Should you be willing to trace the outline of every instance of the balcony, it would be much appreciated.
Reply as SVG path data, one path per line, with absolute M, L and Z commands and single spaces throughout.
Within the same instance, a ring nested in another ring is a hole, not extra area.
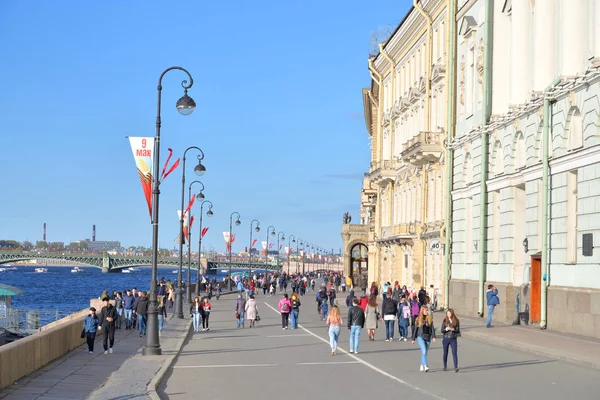
M 404 145 L 404 151 L 400 154 L 403 160 L 414 165 L 419 166 L 429 162 L 438 162 L 444 150 L 443 143 L 445 132 L 420 132 L 419 134 L 408 141 Z
M 371 164 L 371 171 L 369 174 L 369 178 L 373 183 L 379 184 L 385 180 L 394 181 L 396 178 L 397 170 L 400 166 L 400 162 L 393 160 L 383 160 L 385 161 L 373 162 Z

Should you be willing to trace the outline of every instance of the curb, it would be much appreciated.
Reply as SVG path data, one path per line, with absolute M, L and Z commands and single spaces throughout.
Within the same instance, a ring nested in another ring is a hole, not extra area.
M 157 391 L 158 386 L 160 385 L 167 372 L 171 367 L 176 359 L 179 355 L 186 340 L 191 330 L 194 321 L 189 320 L 187 326 L 176 345 L 176 349 L 175 353 L 167 358 L 163 363 L 161 368 L 147 386 L 147 393 L 149 397 L 153 400 L 162 400 Z
M 600 360 L 591 360 L 583 359 L 560 353 L 547 348 L 530 345 L 487 335 L 483 333 L 468 331 L 461 332 L 463 337 L 504 347 L 526 352 L 559 360 L 595 369 L 600 370 Z

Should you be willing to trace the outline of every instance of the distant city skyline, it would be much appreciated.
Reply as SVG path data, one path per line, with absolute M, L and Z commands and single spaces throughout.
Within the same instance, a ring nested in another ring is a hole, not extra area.
M 163 82 L 161 167 L 166 160 L 167 148 L 173 148 L 173 161 L 189 146 L 200 146 L 205 154 L 206 175 L 202 177 L 206 198 L 214 202 L 214 217 L 202 220 L 209 230 L 202 243 L 206 247 L 225 248 L 222 232 L 229 230 L 229 215 L 236 210 L 242 215 L 242 225 L 235 228 L 234 252 L 249 245 L 250 220 L 259 219 L 263 230 L 256 235 L 258 249 L 269 225 L 327 249 L 343 247 L 339 231 L 346 210 L 357 220 L 363 172 L 369 170 L 369 138 L 362 115 L 361 87 L 369 86 L 369 76 L 365 72 L 372 34 L 382 26 L 396 26 L 413 1 L 380 0 L 378 9 L 363 1 L 248 2 L 240 0 L 225 2 L 189 2 L 176 6 L 162 2 L 111 2 L 99 4 L 67 0 L 58 11 L 54 3 L 37 0 L 32 2 L 3 2 L 0 14 L 0 33 L 5 39 L 0 73 L 7 77 L 0 100 L 0 117 L 3 121 L 0 145 L 6 154 L 0 160 L 3 194 L 0 198 L 0 238 L 35 241 L 42 238 L 42 224 L 47 222 L 47 240 L 68 242 L 91 237 L 91 225 L 97 225 L 97 240 L 120 240 L 123 245 L 151 245 L 151 224 L 127 136 L 154 136 L 157 79 L 163 70 L 177 64 L 189 70 L 195 81 L 189 92 L 198 105 L 191 117 L 180 117 L 174 105 L 183 92 L 179 83 L 187 76 L 171 71 Z M 180 227 L 176 211 L 180 206 L 181 165 L 161 186 L 159 243 L 162 248 L 172 248 Z M 196 204 L 192 241 L 198 241 L 199 208 Z M 187 182 L 192 182 L 194 154 L 189 152 Z M 182 38 L 182 32 L 190 32 L 190 38 Z

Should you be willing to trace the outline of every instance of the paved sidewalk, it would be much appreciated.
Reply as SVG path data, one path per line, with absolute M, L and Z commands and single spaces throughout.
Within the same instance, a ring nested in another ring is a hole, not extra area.
M 487 342 L 492 344 L 510 348 L 565 361 L 600 370 L 600 342 L 593 339 L 569 334 L 561 334 L 553 331 L 543 330 L 533 327 L 527 327 L 516 325 L 510 325 L 494 324 L 494 328 L 485 328 L 485 320 L 459 316 L 462 327 L 462 337 Z
M 165 363 L 170 363 L 181 347 L 191 325 L 189 318 L 181 319 L 172 318 L 165 324 L 161 338 L 162 356 L 144 357 L 141 353 L 146 337 L 140 337 L 137 330 L 117 330 L 115 336 L 114 354 L 103 355 L 102 336 L 97 337 L 94 354 L 88 354 L 87 345 L 84 345 L 17 382 L 11 387 L 0 391 L 0 400 L 28 400 L 87 399 L 147 399 L 153 397 L 149 395 L 149 384 L 158 374 Z

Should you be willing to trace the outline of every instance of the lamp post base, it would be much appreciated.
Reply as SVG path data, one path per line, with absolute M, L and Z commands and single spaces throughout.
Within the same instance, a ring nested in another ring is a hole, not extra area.
M 175 297 L 176 305 L 176 313 L 175 317 L 179 319 L 183 319 L 184 318 L 183 311 L 183 305 L 182 300 L 183 302 L 182 289 L 180 284 L 176 292 L 176 299 Z
M 190 283 L 187 283 L 186 292 L 187 303 L 191 303 L 192 301 L 191 287 Z

